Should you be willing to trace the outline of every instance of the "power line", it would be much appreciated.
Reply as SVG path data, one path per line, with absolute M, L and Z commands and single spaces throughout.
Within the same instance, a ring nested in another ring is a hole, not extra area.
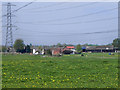
M 92 34 L 96 34 L 94 33 L 98 34 L 99 33 L 100 35 L 100 32 L 95 32 Z M 23 8 L 18 8 L 20 9 L 16 9 L 17 11 Z M 91 22 L 91 21 L 84 21 L 87 22 Z M 103 19 L 100 21 L 105 21 Z M 107 33 L 109 32 L 105 32 L 103 33 Z M 91 33 L 87 33 L 85 34 L 89 34 Z M 105 19 L 108 20 L 110 19 Z M 92 21 L 92 23 L 93 22 L 95 21 Z M 76 22 L 79 23 L 81 22 Z M 104 12 L 106 12 L 105 10 Z M 91 15 L 90 13 L 89 15 Z M 67 24 L 69 24 L 68 22 Z M 112 30 L 111 32 L 113 32 Z M 114 9 L 115 9 L 115 8 L 114 7 Z M 109 10 L 110 10 L 110 9 L 109 8 Z M 112 10 L 113 10 L 113 9 L 112 8 Z M 73 18 L 73 17 L 72 16 L 72 18 Z M 77 18 L 77 17 L 76 16 L 76 18 Z M 112 19 L 112 18 L 111 17 L 111 19 Z M 97 21 L 98 21 L 98 20 L 97 19 Z M 78 33 L 77 32 L 77 34 L 78 34 Z
M 41 33 L 44 33 L 48 35 L 49 34 L 50 36 L 51 34 L 54 35 L 55 34 L 55 36 L 57 35 L 57 36 L 74 36 L 74 35 L 76 36 L 76 35 L 104 34 L 104 33 L 112 33 L 112 32 L 118 31 L 118 29 L 110 29 L 110 30 L 106 30 L 106 31 L 98 31 L 98 32 L 86 32 L 86 33 L 78 33 L 78 32 L 77 33 L 67 33 L 66 35 L 65 33 L 55 33 L 55 32 L 40 32 L 36 34 L 33 34 L 33 35 L 40 35 Z M 21 35 L 22 36 L 22 34 L 14 34 L 14 35 Z M 25 35 L 25 36 L 27 36 Z M 40 34 L 39 33 L 40 33 Z M 31 35 L 30 36 L 31 36 Z
M 27 22 L 18 22 L 16 23 L 27 24 L 32 24 L 32 25 L 36 24 L 40 25 L 38 24 L 49 25 L 64 25 L 75 24 L 79 24 L 88 23 L 92 23 L 102 21 L 107 21 L 117 19 L 120 17 L 109 17 L 111 18 L 106 18 L 93 20 L 80 22 L 74 22 L 66 23 L 62 23 L 54 24 L 56 23 L 49 24 L 43 23 L 39 23 Z
M 21 7 L 11 12 L 12 13 L 16 12 L 21 9 L 31 4 L 35 1 L 37 1 L 35 0 L 32 2 L 28 3 Z M 3 17 L 5 16 L 7 15 L 3 15 Z M 12 14 L 11 16 L 13 16 Z
M 65 23 L 52 24 L 45 24 L 48 25 L 64 25 L 77 24 L 88 23 L 92 23 L 102 21 L 107 21 L 111 20 L 118 19 L 118 17 L 114 17 L 110 18 L 106 18 L 93 20 L 89 21 L 77 22 Z
M 47 21 L 38 22 L 40 24 L 40 23 L 48 23 L 48 22 L 53 22 L 53 21 L 63 21 L 63 20 L 69 20 L 69 19 L 80 18 L 80 17 L 85 17 L 85 16 L 94 15 L 94 14 L 99 14 L 100 13 L 111 11 L 117 9 L 118 8 L 106 9 L 106 10 L 98 11 L 99 12 L 89 13 L 90 14 L 80 15 L 80 16 L 74 16 L 75 17 L 63 18 L 63 19 L 47 20 Z M 73 23 L 50 24 L 50 25 L 64 25 L 65 24 L 66 25 L 66 24 L 78 24 L 78 23 L 81 23 L 81 22 L 73 22 Z M 25 23 L 27 24 L 32 22 L 22 22 L 22 23 Z M 88 22 L 94 22 L 94 21 L 88 21 Z M 102 21 L 102 20 L 98 20 L 98 21 Z M 87 22 L 84 22 L 87 23 Z M 29 5 L 29 4 L 28 4 Z M 114 18 L 113 18 L 114 19 Z M 97 21 L 97 20 L 96 21 Z M 82 22 L 83 23 L 83 22 Z
M 74 38 L 76 36 L 79 35 L 79 37 L 82 37 L 82 38 L 80 38 L 80 42 L 81 42 L 81 40 L 84 40 L 84 37 L 87 37 L 86 35 L 93 35 L 93 34 L 109 34 L 109 33 L 112 33 L 118 31 L 118 29 L 111 29 L 111 30 L 106 30 L 106 31 L 98 31 L 99 32 L 75 33 L 73 34 L 73 33 L 69 33 L 73 35 L 51 35 L 49 34 L 49 35 L 40 35 L 41 36 L 43 37 L 46 36 L 46 37 L 50 38 L 50 37 L 57 38 L 57 36 L 59 37 L 63 37 L 63 36 L 73 36 L 74 35 Z M 39 37 L 39 35 L 33 34 L 34 36 L 31 36 L 31 35 L 28 36 L 28 35 L 26 36 L 26 35 L 22 35 L 22 34 L 15 34 L 15 36 L 19 37 L 19 38 L 22 38 L 22 39 L 30 39 L 31 40 L 31 38 L 38 38 Z M 94 41 L 94 40 L 98 40 L 98 38 L 90 38 L 90 37 L 88 37 L 89 38 L 89 40 L 93 40 Z M 110 38 L 110 36 L 109 37 L 104 37 L 102 36 L 102 37 L 99 37 L 99 38 L 102 38 L 102 40 L 106 39 L 106 38 Z M 75 42 L 75 40 L 74 41 L 72 41 L 72 43 Z M 70 40 L 71 41 L 70 39 L 68 40 L 67 41 L 69 41 Z M 61 40 L 64 41 L 64 40 Z M 78 34 L 76 35 L 76 34 Z M 39 33 L 38 33 L 39 34 Z M 66 37 L 67 38 L 67 37 Z M 69 37 L 68 37 L 69 38 Z M 66 40 L 65 40 L 66 41 Z M 79 42 L 79 41 L 78 42 Z
M 63 21 L 73 19 L 84 17 L 92 15 L 95 15 L 100 13 L 104 13 L 118 9 L 119 8 L 110 8 L 112 9 L 108 9 L 100 11 L 87 14 L 83 15 L 76 16 L 65 18 L 57 19 L 44 21 L 38 22 L 41 23 L 45 23 L 57 21 Z
M 67 2 L 61 2 L 63 3 L 51 4 L 46 6 L 38 7 L 29 9 L 25 9 L 27 10 L 38 9 L 45 8 L 52 7 L 64 4 Z
M 28 3 L 21 7 L 13 11 L 12 13 L 16 12 L 21 9 L 25 7 L 26 7 L 31 4 L 35 1 L 37 1 L 35 0 L 32 2 Z
M 63 10 L 75 8 L 83 7 L 91 5 L 98 3 L 99 2 L 92 2 L 92 3 L 80 5 L 69 7 L 61 8 L 52 10 L 48 10 L 38 11 L 34 11 L 37 12 L 50 12 Z

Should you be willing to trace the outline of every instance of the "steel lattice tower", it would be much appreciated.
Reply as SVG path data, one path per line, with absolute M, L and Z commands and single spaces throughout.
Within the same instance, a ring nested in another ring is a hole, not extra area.
M 7 16 L 6 14 L 7 19 L 7 23 L 6 30 L 7 28 L 6 33 L 6 41 L 5 45 L 7 49 L 7 52 L 13 52 L 13 42 L 12 29 L 12 18 L 11 17 L 13 16 L 11 12 L 11 6 L 15 6 L 10 3 L 8 3 L 7 6 Z

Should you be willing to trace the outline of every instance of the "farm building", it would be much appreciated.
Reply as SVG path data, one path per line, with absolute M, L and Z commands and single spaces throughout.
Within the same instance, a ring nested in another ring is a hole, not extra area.
M 74 46 L 66 46 L 66 47 L 62 49 L 62 53 L 65 54 L 75 54 L 76 51 Z
M 115 50 L 114 46 L 110 45 L 104 45 L 102 46 L 86 46 L 82 47 L 83 52 L 116 52 L 116 48 Z
M 62 55 L 62 53 L 61 48 L 51 48 L 52 55 Z
M 41 47 L 40 49 L 38 46 L 32 46 L 31 49 L 33 54 L 36 55 L 40 54 L 43 55 L 45 54 L 45 49 Z
M 38 55 L 40 52 L 39 48 L 36 46 L 32 46 L 31 48 L 32 52 L 34 55 Z

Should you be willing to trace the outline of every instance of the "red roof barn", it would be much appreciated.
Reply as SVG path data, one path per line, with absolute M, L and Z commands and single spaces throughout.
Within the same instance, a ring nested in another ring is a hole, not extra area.
M 76 48 L 73 46 L 67 46 L 63 49 L 62 50 L 63 53 L 65 50 L 70 50 L 70 52 L 73 48 L 74 49 Z

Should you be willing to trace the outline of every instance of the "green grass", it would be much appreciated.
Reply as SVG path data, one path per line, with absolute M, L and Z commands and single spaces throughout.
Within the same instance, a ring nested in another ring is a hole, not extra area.
M 85 56 L 75 55 L 65 55 L 61 57 L 43 57 L 39 55 L 30 55 L 26 54 L 20 55 L 3 55 L 2 58 L 2 87 L 5 88 L 117 88 L 118 86 L 118 56 L 117 54 L 113 55 L 108 55 L 108 53 L 86 53 Z

